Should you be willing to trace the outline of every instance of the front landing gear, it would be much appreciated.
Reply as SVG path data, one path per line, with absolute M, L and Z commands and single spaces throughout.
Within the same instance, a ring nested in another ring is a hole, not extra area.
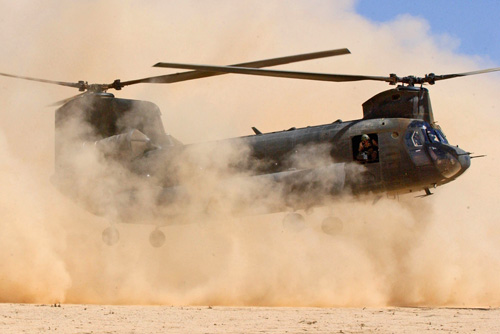
M 120 237 L 119 232 L 115 227 L 111 226 L 107 228 L 102 232 L 102 238 L 103 242 L 109 246 L 113 246 L 114 245 L 118 242 Z
M 329 216 L 324 219 L 321 224 L 321 228 L 324 233 L 333 236 L 337 235 L 341 233 L 343 229 L 343 223 L 341 219 L 337 217 L 331 216 Z
M 304 217 L 301 214 L 293 212 L 295 213 L 287 213 L 283 219 L 283 225 L 286 229 L 297 232 L 303 230 L 306 226 Z
M 164 233 L 157 228 L 152 232 L 151 233 L 149 237 L 150 244 L 154 247 L 157 248 L 161 247 L 165 242 L 166 238 Z

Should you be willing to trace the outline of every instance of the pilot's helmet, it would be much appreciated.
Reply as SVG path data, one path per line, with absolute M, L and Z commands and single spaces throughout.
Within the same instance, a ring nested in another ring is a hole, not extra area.
M 362 142 L 363 141 L 366 141 L 370 139 L 370 138 L 367 134 L 363 134 L 361 137 Z

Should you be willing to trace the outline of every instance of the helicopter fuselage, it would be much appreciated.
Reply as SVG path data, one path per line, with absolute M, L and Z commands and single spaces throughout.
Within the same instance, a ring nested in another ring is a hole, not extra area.
M 278 190 L 287 206 L 297 209 L 322 204 L 324 200 L 344 194 L 361 195 L 371 193 L 399 194 L 424 190 L 428 193 L 430 188 L 439 186 L 458 178 L 470 165 L 469 153 L 449 144 L 441 129 L 433 124 L 433 117 L 427 90 L 423 88 L 399 87 L 378 94 L 363 104 L 364 118 L 345 122 L 338 120 L 329 124 L 290 129 L 283 131 L 263 133 L 254 128 L 255 135 L 233 138 L 207 143 L 183 145 L 164 132 L 158 107 L 150 102 L 118 99 L 109 94 L 84 97 L 71 101 L 56 111 L 56 177 L 64 175 L 66 179 L 79 176 L 68 172 L 68 165 L 62 153 L 75 150 L 84 143 L 93 142 L 95 147 L 106 147 L 106 153 L 111 156 L 136 175 L 147 179 L 155 186 L 163 188 L 157 203 L 167 205 L 176 200 L 176 195 L 182 193 L 183 181 L 180 169 L 188 166 L 202 175 L 210 166 L 223 166 L 228 178 L 235 176 L 253 177 L 266 183 L 272 182 L 279 185 Z M 122 154 L 125 147 L 131 152 L 132 136 L 149 142 L 139 152 L 132 155 Z M 63 130 L 78 116 L 81 122 L 90 125 L 85 133 Z M 209 166 L 193 158 L 198 154 L 211 156 Z M 124 141 L 126 145 L 114 145 L 113 141 Z M 384 117 L 396 113 L 399 117 Z M 229 157 L 219 154 L 225 151 Z M 365 150 L 365 143 L 370 149 Z

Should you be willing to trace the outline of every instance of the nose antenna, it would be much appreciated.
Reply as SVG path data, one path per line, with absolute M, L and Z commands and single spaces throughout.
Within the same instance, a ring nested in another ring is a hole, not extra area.
M 472 152 L 464 152 L 466 153 L 457 154 L 460 156 L 464 155 L 468 155 L 470 158 L 471 159 L 476 158 L 480 158 L 488 156 L 486 155 L 479 155 L 473 156 L 471 155 L 475 153 Z

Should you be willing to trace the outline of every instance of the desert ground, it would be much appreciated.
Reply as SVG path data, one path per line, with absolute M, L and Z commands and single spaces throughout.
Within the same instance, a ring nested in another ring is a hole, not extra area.
M 13 333 L 238 333 L 421 333 L 500 333 L 500 308 L 406 308 L 398 307 L 376 308 L 341 308 L 219 307 L 203 306 L 191 307 L 151 306 L 62 305 L 10 304 L 0 304 L 0 332 L 4 334 Z

